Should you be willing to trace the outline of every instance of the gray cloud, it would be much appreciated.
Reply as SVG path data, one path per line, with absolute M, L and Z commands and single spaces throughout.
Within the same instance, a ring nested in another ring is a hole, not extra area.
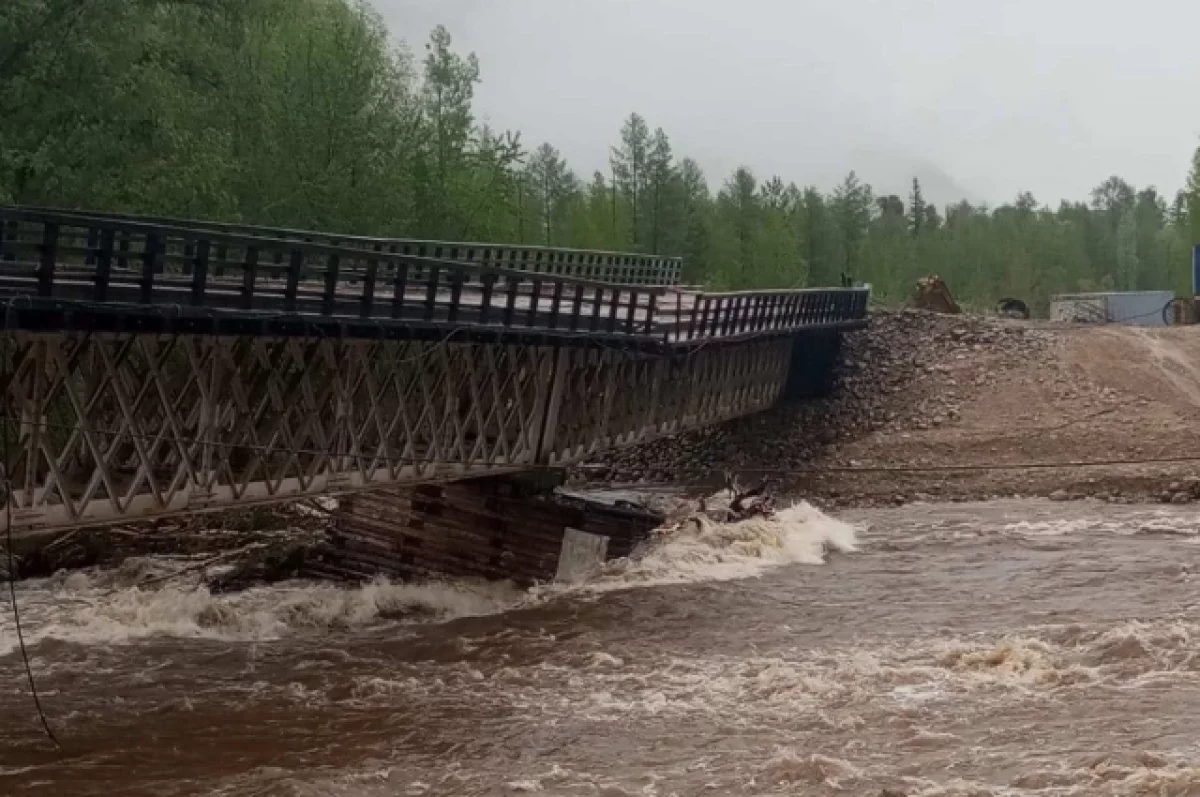
M 929 184 L 927 193 L 941 203 L 962 196 L 997 203 L 1029 189 L 1043 202 L 1080 198 L 1111 173 L 1171 193 L 1181 186 L 1200 132 L 1200 105 L 1193 100 L 1200 55 L 1193 31 L 1200 29 L 1200 4 L 1183 0 L 1146 0 L 1137 4 L 1102 0 L 559 0 L 373 0 L 394 34 L 418 48 L 434 24 L 446 24 L 461 49 L 477 52 L 484 72 L 477 103 L 482 116 L 496 127 L 520 129 L 531 146 L 548 139 L 584 174 L 605 166 L 622 118 L 635 109 L 670 134 L 677 154 L 693 156 L 703 164 L 714 187 L 738 164 L 801 183 L 829 187 L 851 168 L 882 191 L 904 192 L 914 172 Z

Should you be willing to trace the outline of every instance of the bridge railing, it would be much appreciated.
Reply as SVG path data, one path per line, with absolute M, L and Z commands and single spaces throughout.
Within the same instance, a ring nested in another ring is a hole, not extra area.
M 784 332 L 798 328 L 857 325 L 865 319 L 867 292 L 859 289 L 823 289 L 737 293 L 707 293 L 652 286 L 611 283 L 359 248 L 65 213 L 0 206 L 0 297 L 22 296 L 44 301 L 82 302 L 112 310 L 169 309 L 174 313 L 217 310 L 261 320 L 302 317 L 313 321 L 394 323 L 444 329 L 475 327 L 613 336 L 665 345 Z
M 0 250 L 0 293 L 49 299 L 412 322 L 639 335 L 654 335 L 655 306 L 666 288 L 613 284 L 340 246 L 248 236 L 125 221 L 0 208 L 7 233 Z
M 709 338 L 739 337 L 771 332 L 778 329 L 837 327 L 866 319 L 869 294 L 867 289 L 839 289 L 814 288 L 802 289 L 713 293 L 707 292 L 673 292 L 661 304 L 667 308 L 656 327 L 666 340 L 683 342 Z
M 143 217 L 126 214 L 41 208 L 42 212 L 90 218 L 140 223 L 180 229 L 202 230 L 233 235 L 244 235 L 333 246 L 366 249 L 379 253 L 465 262 L 483 266 L 512 269 L 536 273 L 629 285 L 678 285 L 681 276 L 682 259 L 677 257 L 555 247 L 441 241 L 350 235 L 231 223 L 157 217 Z

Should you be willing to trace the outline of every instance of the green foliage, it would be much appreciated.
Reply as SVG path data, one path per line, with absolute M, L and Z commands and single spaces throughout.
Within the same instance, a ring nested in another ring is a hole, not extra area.
M 578 207 L 582 200 L 579 182 L 557 149 L 546 142 L 533 153 L 526 168 L 525 175 L 537 208 L 538 243 L 548 246 L 566 246 L 579 235 L 574 229 Z
M 1082 201 L 1048 208 L 1026 193 L 995 209 L 960 203 L 939 209 L 926 200 L 915 178 L 908 196 L 880 195 L 853 172 L 829 194 L 739 168 L 714 193 L 696 161 L 677 157 L 668 134 L 636 113 L 624 120 L 610 154 L 611 171 L 582 181 L 550 142 L 526 154 L 517 135 L 480 125 L 474 105 L 482 69 L 474 55 L 459 53 L 445 28 L 434 29 L 419 58 L 393 42 L 378 16 L 361 0 L 4 0 L 0 18 L 0 193 L 0 201 L 185 216 L 383 235 L 485 240 L 683 255 L 685 281 L 735 289 L 838 284 L 845 274 L 870 283 L 884 300 L 903 300 L 919 276 L 938 272 L 965 303 L 983 304 L 1010 294 L 1043 306 L 1054 292 L 1107 287 L 1188 289 L 1191 242 L 1200 241 L 1200 149 L 1185 187 L 1170 203 L 1153 188 L 1140 189 L 1111 176 Z

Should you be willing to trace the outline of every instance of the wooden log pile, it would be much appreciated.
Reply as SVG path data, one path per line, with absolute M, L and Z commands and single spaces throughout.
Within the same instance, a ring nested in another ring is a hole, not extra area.
M 557 574 L 568 529 L 606 539 L 607 558 L 625 557 L 663 521 L 663 515 L 645 508 L 615 505 L 551 493 L 510 476 L 369 492 L 343 498 L 333 515 L 328 542 L 306 557 L 304 572 L 312 577 L 364 580 L 379 576 L 403 579 L 438 577 L 472 577 L 509 580 L 522 584 L 553 580 Z

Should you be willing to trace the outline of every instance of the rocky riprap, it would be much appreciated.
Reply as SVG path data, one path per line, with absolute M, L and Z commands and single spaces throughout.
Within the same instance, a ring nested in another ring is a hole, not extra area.
M 940 314 L 915 310 L 882 310 L 871 313 L 869 328 L 845 336 L 840 354 L 835 389 L 829 397 L 776 407 L 759 414 L 629 448 L 606 452 L 575 472 L 574 477 L 587 482 L 666 482 L 705 483 L 720 480 L 725 471 L 740 472 L 745 478 L 810 467 L 836 459 L 836 445 L 879 430 L 926 429 L 953 422 L 959 415 L 959 404 L 970 392 L 987 389 L 997 372 L 1010 367 L 1028 367 L 1036 362 L 1049 344 L 1048 333 L 1026 323 L 984 317 Z

